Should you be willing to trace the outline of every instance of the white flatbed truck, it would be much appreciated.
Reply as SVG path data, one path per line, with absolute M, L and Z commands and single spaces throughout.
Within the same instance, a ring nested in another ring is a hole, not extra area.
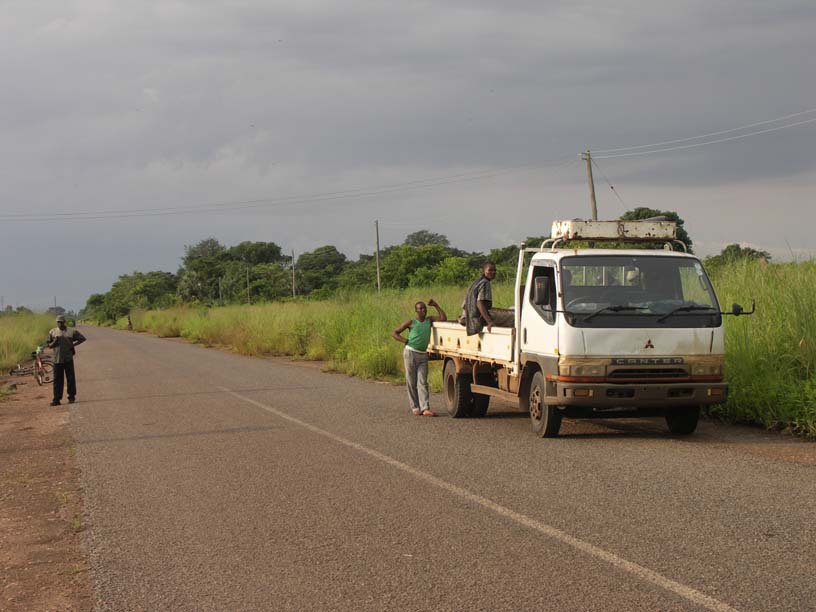
M 491 396 L 516 401 L 530 416 L 533 432 L 543 437 L 557 436 L 563 418 L 600 418 L 664 416 L 672 434 L 691 434 L 697 427 L 701 406 L 726 402 L 729 389 L 723 378 L 724 354 L 723 315 L 751 314 L 735 304 L 730 312 L 723 313 L 700 259 L 688 253 L 676 236 L 676 224 L 660 220 L 636 221 L 554 221 L 550 239 L 537 248 L 520 247 L 515 285 L 514 327 L 496 327 L 468 337 L 465 327 L 455 322 L 434 323 L 428 351 L 432 359 L 444 359 L 443 391 L 448 413 L 455 418 L 485 416 Z M 665 248 L 565 248 L 574 241 L 635 243 L 635 247 L 663 243 Z

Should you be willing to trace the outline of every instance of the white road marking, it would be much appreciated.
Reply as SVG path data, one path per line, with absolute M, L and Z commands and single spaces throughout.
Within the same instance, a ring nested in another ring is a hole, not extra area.
M 224 387 L 217 387 L 225 392 L 235 397 L 315 433 L 367 455 L 459 497 L 479 505 L 486 509 L 598 559 L 605 561 L 615 567 L 647 582 L 652 583 L 706 609 L 718 612 L 739 612 L 736 608 L 636 563 L 627 560 L 615 554 L 497 503 L 418 469 L 382 453 L 327 431 L 260 402 Z

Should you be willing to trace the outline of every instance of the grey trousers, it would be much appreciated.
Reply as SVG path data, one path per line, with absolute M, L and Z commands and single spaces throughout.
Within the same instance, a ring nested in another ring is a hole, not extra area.
M 403 354 L 406 380 L 409 399 L 411 409 L 430 410 L 429 397 L 429 391 L 427 379 L 428 373 L 428 357 L 427 353 L 420 353 L 405 347 Z

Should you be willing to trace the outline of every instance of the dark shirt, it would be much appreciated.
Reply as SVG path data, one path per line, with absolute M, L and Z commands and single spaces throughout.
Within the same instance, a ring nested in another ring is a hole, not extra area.
M 73 361 L 74 346 L 87 340 L 79 331 L 74 328 L 67 328 L 63 330 L 57 327 L 49 332 L 46 343 L 48 347 L 52 348 L 54 352 L 54 356 L 53 360 L 55 364 L 59 364 Z
M 486 323 L 478 309 L 477 302 L 482 301 L 489 310 L 492 306 L 492 287 L 490 282 L 486 277 L 482 276 L 473 283 L 468 290 L 463 305 L 463 312 L 468 335 L 473 335 L 479 333 L 484 327 Z

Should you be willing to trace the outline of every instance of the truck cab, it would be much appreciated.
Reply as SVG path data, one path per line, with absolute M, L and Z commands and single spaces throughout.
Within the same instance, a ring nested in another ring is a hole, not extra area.
M 655 244 L 677 245 L 675 224 L 663 221 L 555 221 L 551 240 L 537 248 L 521 245 L 515 288 L 515 327 L 497 328 L 469 337 L 457 323 L 435 323 L 429 353 L 445 360 L 445 399 L 452 416 L 484 416 L 491 396 L 515 399 L 529 413 L 534 432 L 546 438 L 557 435 L 563 418 L 599 418 L 664 416 L 672 433 L 689 434 L 695 430 L 701 406 L 726 402 L 729 389 L 723 378 L 724 354 L 723 314 L 741 314 L 738 305 L 733 313 L 723 313 L 700 259 L 680 249 L 654 249 Z M 623 248 L 593 248 L 599 242 Z

